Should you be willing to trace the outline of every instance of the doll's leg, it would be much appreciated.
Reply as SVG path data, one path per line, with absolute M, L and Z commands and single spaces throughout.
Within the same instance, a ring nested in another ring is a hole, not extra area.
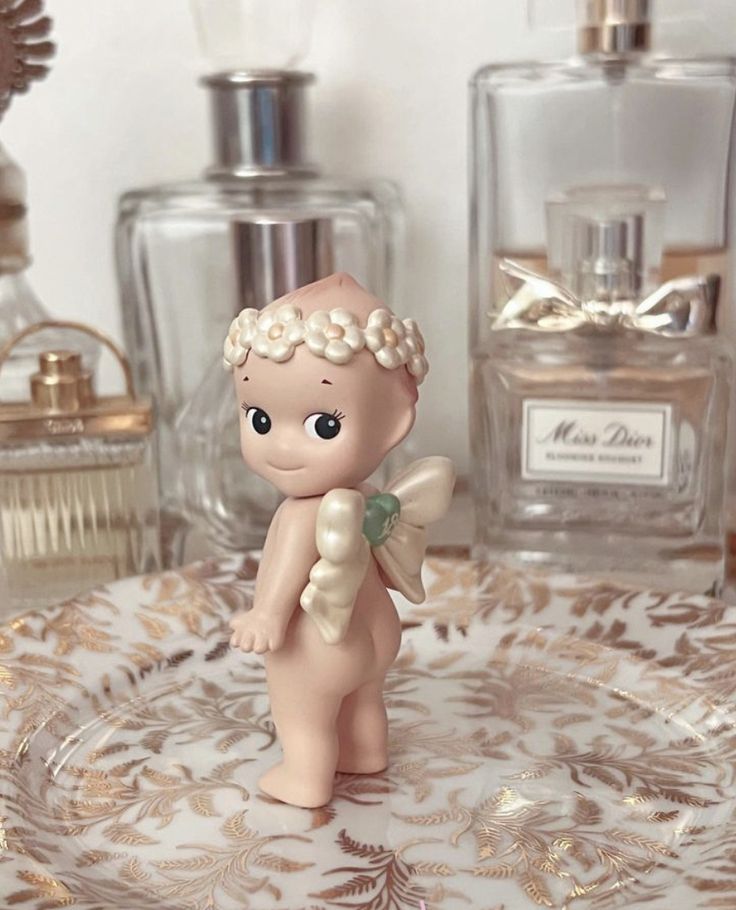
M 384 770 L 388 763 L 388 727 L 386 710 L 383 695 L 383 677 L 363 685 L 344 699 L 340 709 L 337 722 L 339 745 L 338 771 L 349 773 L 371 774 Z
M 341 700 L 339 696 L 313 691 L 303 679 L 281 678 L 281 674 L 269 672 L 269 690 L 272 715 L 283 751 L 283 760 L 260 778 L 259 785 L 264 792 L 286 803 L 307 808 L 322 806 L 331 799 L 338 756 L 337 720 Z

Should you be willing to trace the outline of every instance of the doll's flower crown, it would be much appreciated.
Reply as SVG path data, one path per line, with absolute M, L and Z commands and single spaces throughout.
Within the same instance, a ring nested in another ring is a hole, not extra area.
M 416 323 L 410 319 L 400 320 L 384 307 L 370 313 L 364 329 L 353 314 L 342 308 L 317 311 L 304 320 L 300 309 L 292 304 L 285 303 L 275 308 L 261 311 L 251 308 L 244 309 L 232 323 L 224 344 L 224 365 L 227 370 L 243 364 L 250 349 L 260 356 L 280 363 L 292 357 L 297 346 L 304 343 L 312 353 L 336 364 L 346 364 L 358 353 L 365 348 L 372 353 L 379 364 L 390 371 L 404 365 L 419 385 L 424 379 L 429 368 L 425 353 L 424 339 Z

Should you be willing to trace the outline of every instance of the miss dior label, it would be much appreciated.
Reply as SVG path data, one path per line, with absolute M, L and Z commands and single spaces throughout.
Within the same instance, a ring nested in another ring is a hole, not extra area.
M 522 444 L 522 478 L 529 480 L 564 480 L 580 482 L 666 486 L 670 483 L 673 439 L 672 406 L 668 404 L 624 402 L 592 402 L 545 399 L 526 399 L 523 403 Z

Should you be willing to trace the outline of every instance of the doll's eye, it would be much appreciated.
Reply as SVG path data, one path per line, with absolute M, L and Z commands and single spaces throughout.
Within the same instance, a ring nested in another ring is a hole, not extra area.
M 255 407 L 248 407 L 245 411 L 246 420 L 255 431 L 261 435 L 266 435 L 270 430 L 272 425 L 269 415 L 262 409 Z
M 315 413 L 306 418 L 304 425 L 307 435 L 313 438 L 328 440 L 335 438 L 339 434 L 341 427 L 341 416 L 336 412 L 332 414 L 324 413 Z

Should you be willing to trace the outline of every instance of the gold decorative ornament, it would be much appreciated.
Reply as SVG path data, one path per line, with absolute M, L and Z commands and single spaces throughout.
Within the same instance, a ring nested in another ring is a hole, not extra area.
M 0 0 L 0 117 L 6 112 L 14 94 L 26 93 L 33 82 L 43 78 L 49 73 L 49 66 L 43 63 L 54 55 L 56 45 L 48 39 L 53 21 L 43 13 L 43 0 Z

